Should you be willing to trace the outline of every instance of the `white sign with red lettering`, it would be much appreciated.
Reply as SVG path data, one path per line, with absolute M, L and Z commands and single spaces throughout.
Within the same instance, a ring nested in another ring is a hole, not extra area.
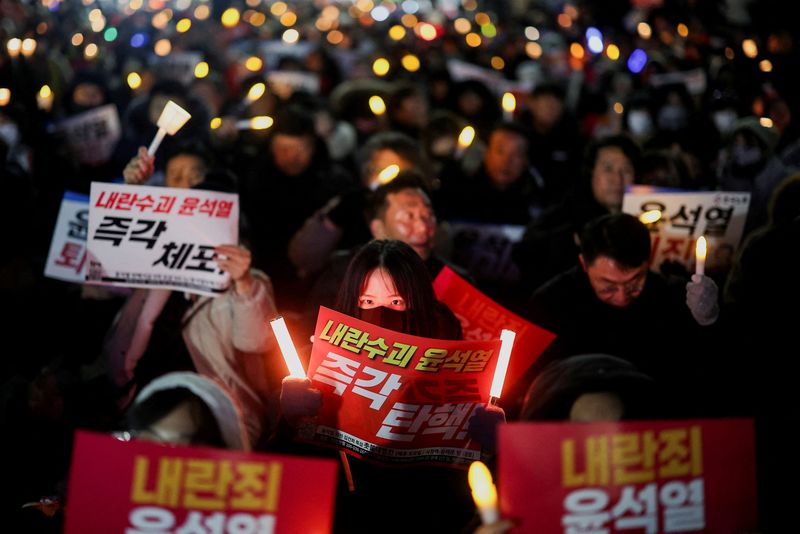
M 238 243 L 239 200 L 236 194 L 190 189 L 111 184 L 93 182 L 91 188 L 88 233 L 87 283 L 133 287 L 161 287 L 214 296 L 224 292 L 230 282 L 228 274 L 220 270 L 216 264 L 214 248 L 219 245 Z
M 654 270 L 666 271 L 665 262 L 673 266 L 682 266 L 689 272 L 694 272 L 695 262 L 695 243 L 702 234 L 708 242 L 708 256 L 706 269 L 711 272 L 723 273 L 729 270 L 742 236 L 751 193 L 743 192 L 711 191 L 706 192 L 666 190 L 645 186 L 634 186 L 625 192 L 622 211 L 641 218 L 644 213 L 650 212 L 655 220 L 646 224 L 651 233 L 652 258 L 651 265 Z

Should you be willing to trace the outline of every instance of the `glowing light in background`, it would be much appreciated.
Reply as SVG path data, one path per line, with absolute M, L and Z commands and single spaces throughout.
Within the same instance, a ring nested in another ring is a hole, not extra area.
M 206 77 L 209 73 L 210 69 L 208 63 L 204 61 L 200 61 L 195 67 L 194 72 L 195 77 L 199 79 Z
M 401 60 L 402 65 L 406 70 L 410 72 L 414 72 L 418 71 L 421 65 L 419 58 L 413 54 L 406 54 Z
M 378 58 L 373 62 L 372 69 L 375 75 L 380 76 L 384 76 L 388 73 L 390 69 L 390 65 L 389 61 L 385 58 Z
M 140 75 L 136 72 L 130 72 L 127 77 L 127 83 L 129 87 L 133 90 L 137 89 L 141 86 L 142 80 Z
M 588 27 L 585 34 L 588 48 L 593 54 L 597 54 L 602 53 L 604 48 L 603 39 L 602 33 L 598 29 L 593 27 Z
M 631 54 L 628 59 L 627 64 L 628 69 L 633 73 L 636 74 L 640 73 L 644 68 L 648 60 L 647 55 L 645 51 L 637 48 Z

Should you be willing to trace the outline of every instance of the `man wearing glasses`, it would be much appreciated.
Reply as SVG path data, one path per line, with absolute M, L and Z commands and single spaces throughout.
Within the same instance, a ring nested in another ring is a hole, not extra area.
M 651 243 L 648 229 L 634 216 L 619 213 L 603 216 L 588 223 L 580 234 L 580 265 L 558 275 L 539 288 L 530 299 L 524 313 L 529 320 L 557 334 L 557 338 L 528 372 L 532 379 L 544 365 L 554 360 L 585 353 L 605 353 L 630 361 L 641 371 L 651 376 L 667 391 L 679 391 L 687 401 L 687 406 L 670 406 L 670 415 L 692 415 L 703 409 L 688 395 L 704 378 L 704 368 L 714 347 L 715 323 L 719 315 L 718 288 L 709 277 L 695 275 L 691 281 L 668 278 L 650 270 Z

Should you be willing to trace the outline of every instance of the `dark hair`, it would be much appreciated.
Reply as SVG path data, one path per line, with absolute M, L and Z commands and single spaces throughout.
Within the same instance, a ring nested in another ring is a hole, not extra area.
M 383 217 L 388 207 L 388 196 L 404 190 L 410 189 L 417 190 L 427 197 L 428 204 L 430 204 L 430 192 L 428 189 L 428 181 L 422 173 L 414 169 L 408 169 L 400 172 L 392 181 L 379 187 L 369 196 L 365 214 L 367 221 L 374 219 L 379 219 Z
M 689 170 L 686 164 L 678 157 L 668 150 L 662 149 L 652 149 L 643 152 L 639 171 L 641 184 L 663 187 L 680 188 L 687 188 L 691 187 L 691 179 Z M 659 176 L 657 172 L 663 170 L 667 172 L 666 176 Z
M 582 354 L 554 361 L 547 365 L 531 385 L 526 393 L 520 415 L 521 421 L 540 420 L 568 420 L 574 403 L 582 394 L 607 392 L 615 395 L 621 400 L 623 407 L 623 419 L 632 419 L 652 417 L 658 414 L 654 379 L 638 371 L 634 365 L 622 359 L 604 354 Z
M 177 156 L 182 155 L 194 156 L 201 160 L 209 170 L 215 163 L 214 156 L 208 144 L 196 138 L 178 139 L 177 141 L 166 146 L 164 162 L 168 162 L 171 159 Z
M 359 298 L 370 273 L 377 268 L 384 268 L 391 277 L 399 294 L 407 302 L 409 334 L 426 337 L 435 337 L 437 332 L 437 311 L 439 304 L 434 294 L 430 276 L 421 258 L 409 245 L 397 240 L 373 240 L 362 247 L 350 262 L 339 291 L 336 308 L 343 313 L 359 317 Z
M 183 402 L 189 402 L 189 411 L 193 420 L 197 424 L 198 430 L 192 438 L 191 443 L 223 448 L 228 446 L 223 438 L 222 433 L 216 418 L 206 403 L 199 397 L 183 386 L 155 392 L 150 396 L 131 407 L 126 416 L 128 429 L 134 432 L 148 430 L 151 426 L 171 412 Z
M 377 151 L 385 149 L 391 150 L 410 162 L 417 168 L 424 169 L 425 166 L 424 157 L 419 143 L 408 135 L 395 131 L 388 131 L 375 134 L 371 136 L 357 153 L 357 159 L 359 171 L 362 181 L 367 174 L 366 166 Z
M 559 84 L 552 82 L 548 82 L 537 85 L 531 92 L 530 96 L 534 98 L 547 95 L 552 96 L 563 101 L 566 96 L 564 88 Z
M 626 213 L 616 213 L 602 216 L 588 222 L 584 227 L 580 235 L 580 249 L 585 262 L 590 265 L 600 256 L 605 256 L 611 258 L 624 267 L 631 268 L 637 268 L 649 259 L 651 251 L 650 236 L 646 226 L 634 216 Z
M 591 142 L 587 147 L 584 155 L 583 164 L 583 174 L 587 179 L 591 177 L 600 151 L 605 148 L 614 147 L 619 148 L 631 162 L 634 168 L 635 174 L 638 178 L 641 156 L 641 149 L 638 144 L 629 135 L 623 134 L 618 134 L 597 139 Z
M 516 135 L 524 139 L 529 145 L 531 132 L 524 126 L 517 122 L 509 121 L 500 121 L 493 126 L 490 132 L 490 138 L 493 133 L 500 131 Z
M 313 116 L 311 112 L 297 104 L 281 106 L 275 113 L 274 123 L 270 131 L 271 137 L 280 134 L 296 137 L 303 137 L 308 136 L 317 139 Z

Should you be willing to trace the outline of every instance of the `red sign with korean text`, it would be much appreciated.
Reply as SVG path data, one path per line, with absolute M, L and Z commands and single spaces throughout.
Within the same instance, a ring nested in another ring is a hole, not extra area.
M 756 497 L 754 433 L 752 421 L 742 419 L 606 423 L 514 423 L 502 426 L 499 433 L 498 491 L 502 516 L 516 519 L 515 533 L 564 534 L 568 532 L 645 533 L 651 534 L 679 532 L 733 533 L 750 531 L 756 528 Z
M 123 442 L 106 435 L 79 431 L 76 435 L 67 500 L 65 530 L 67 534 L 149 533 L 166 532 L 233 534 L 327 533 L 331 531 L 337 468 L 335 461 L 276 455 L 250 454 L 213 448 L 168 446 L 144 441 Z
M 510 388 L 536 360 L 553 340 L 556 335 L 529 322 L 498 304 L 471 285 L 448 267 L 444 267 L 434 281 L 434 290 L 438 299 L 448 305 L 460 320 L 466 340 L 483 340 L 499 338 L 502 329 L 514 330 L 516 336 L 506 376 L 504 391 L 508 392 Z
M 388 463 L 424 462 L 441 464 L 466 463 L 479 458 L 479 444 L 470 442 L 467 433 L 468 421 L 476 406 L 487 403 L 501 342 L 497 339 L 486 341 L 446 341 L 413 336 L 386 329 L 322 307 L 318 316 L 308 375 L 323 394 L 323 404 L 313 439 L 322 444 L 343 448 L 354 455 Z

